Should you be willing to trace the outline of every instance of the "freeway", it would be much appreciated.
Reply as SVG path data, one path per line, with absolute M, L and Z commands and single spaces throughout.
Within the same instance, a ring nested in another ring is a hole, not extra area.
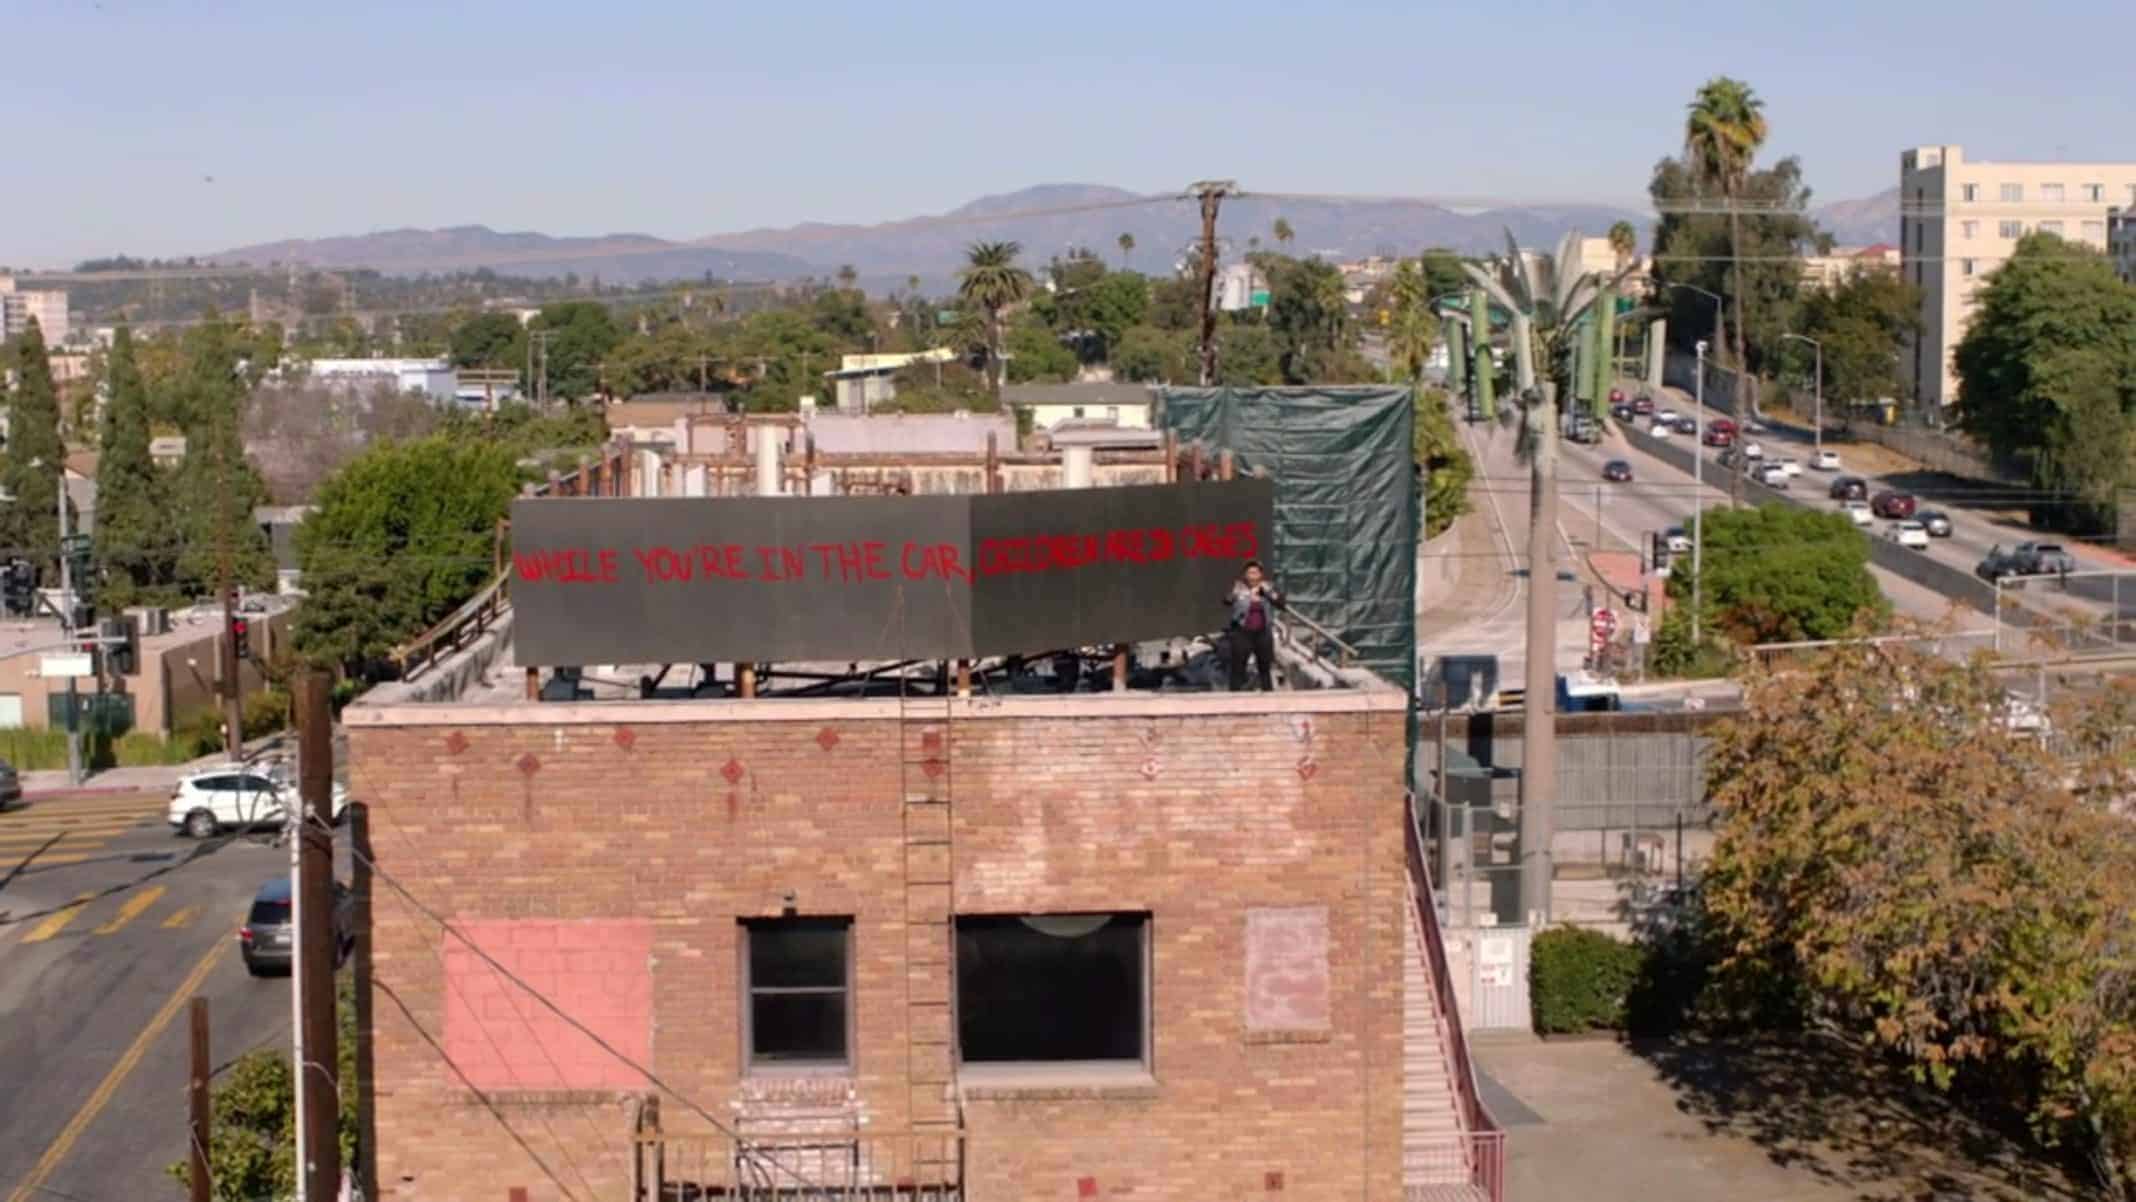
M 210 1000 L 212 1058 L 221 1067 L 253 1047 L 288 1044 L 291 1008 L 287 979 L 252 979 L 239 961 L 232 937 L 260 883 L 287 871 L 288 853 L 265 839 L 229 836 L 198 843 L 174 837 L 162 819 L 165 793 L 152 791 L 35 799 L 0 813 L 0 1038 L 0 1128 L 0 1190 L 7 1202 L 177 1196 L 164 1168 L 186 1154 L 187 999 L 197 994 Z M 62 838 L 42 857 L 29 855 L 57 833 Z

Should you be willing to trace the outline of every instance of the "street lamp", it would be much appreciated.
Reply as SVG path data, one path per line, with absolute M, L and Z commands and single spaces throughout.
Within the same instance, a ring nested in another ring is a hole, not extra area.
M 1822 346 L 1818 339 L 1794 333 L 1782 333 L 1783 340 L 1795 340 L 1810 344 L 1815 350 L 1816 361 L 1813 385 L 1815 396 L 1816 415 L 1813 436 L 1815 453 L 1821 455 L 1822 448 L 1822 373 L 1821 366 Z
M 1703 385 L 1708 341 L 1701 339 L 1695 344 L 1696 364 L 1694 387 L 1695 424 L 1697 428 L 1692 449 L 1694 465 L 1693 564 L 1693 609 L 1691 617 L 1693 644 L 1700 640 L 1702 582 L 1703 453 L 1702 446 L 1707 425 L 1703 407 Z M 1719 295 L 1696 285 L 1684 283 L 1669 283 L 1665 287 L 1686 289 L 1700 294 L 1714 301 L 1714 335 L 1718 334 L 1722 302 Z

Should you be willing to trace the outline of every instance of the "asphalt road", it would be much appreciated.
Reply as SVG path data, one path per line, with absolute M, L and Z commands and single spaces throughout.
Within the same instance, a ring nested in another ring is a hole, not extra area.
M 261 882 L 287 872 L 288 852 L 260 838 L 229 836 L 199 844 L 174 837 L 162 821 L 164 794 L 155 791 L 29 803 L 0 812 L 0 879 L 15 871 L 30 852 L 57 831 L 66 837 L 0 887 L 0 1132 L 0 1187 L 6 1202 L 92 1202 L 183 1197 L 164 1169 L 186 1153 L 187 999 L 196 994 L 210 1001 L 212 1059 L 220 1067 L 253 1047 L 288 1044 L 292 1004 L 287 978 L 252 979 L 239 960 L 233 936 Z

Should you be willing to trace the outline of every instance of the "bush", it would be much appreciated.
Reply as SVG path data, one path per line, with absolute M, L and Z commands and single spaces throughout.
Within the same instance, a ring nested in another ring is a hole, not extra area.
M 1570 1033 L 1601 1029 L 1623 1029 L 1628 999 L 1641 974 L 1642 949 L 1601 933 L 1567 926 L 1544 931 L 1535 936 L 1531 948 L 1530 988 L 1534 1027 L 1541 1034 Z

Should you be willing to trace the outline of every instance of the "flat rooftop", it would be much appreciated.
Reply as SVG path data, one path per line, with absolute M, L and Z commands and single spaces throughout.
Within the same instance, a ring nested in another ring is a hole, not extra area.
M 56 617 L 0 621 L 0 660 L 26 654 L 63 651 L 67 649 L 65 633 Z M 141 642 L 144 652 L 162 650 L 220 632 L 222 617 L 221 604 L 200 603 L 169 610 L 170 628 L 167 633 L 153 636 L 144 635 Z M 279 614 L 296 604 L 292 598 L 268 594 L 247 596 L 244 601 L 256 608 L 241 610 L 241 617 L 262 618 Z M 99 618 L 115 616 L 107 612 L 99 612 Z

